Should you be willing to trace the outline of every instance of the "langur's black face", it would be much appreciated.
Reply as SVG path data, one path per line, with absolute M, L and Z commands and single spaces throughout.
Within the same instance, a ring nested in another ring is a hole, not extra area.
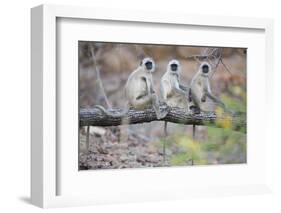
M 155 68 L 155 64 L 153 60 L 154 59 L 149 58 L 145 58 L 141 61 L 140 65 L 142 68 L 151 73 L 154 72 Z
M 170 65 L 172 71 L 177 71 L 178 69 L 178 64 L 173 63 L 173 64 Z
M 153 66 L 153 63 L 151 61 L 147 61 L 146 63 L 145 61 L 145 66 L 147 70 L 152 70 Z
M 203 65 L 202 67 L 202 71 L 204 74 L 208 74 L 209 72 L 209 66 L 207 65 Z
M 167 71 L 171 73 L 171 74 L 175 74 L 177 75 L 179 74 L 181 69 L 180 64 L 180 62 L 178 60 L 174 59 L 170 61 L 169 62 L 167 67 Z

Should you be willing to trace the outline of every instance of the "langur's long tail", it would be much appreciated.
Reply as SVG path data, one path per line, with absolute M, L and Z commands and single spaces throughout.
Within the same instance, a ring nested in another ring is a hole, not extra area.
M 195 140 L 196 126 L 197 125 L 193 124 L 193 129 L 191 130 L 193 130 L 192 134 L 193 140 Z
M 194 142 L 195 140 L 195 138 L 196 134 L 195 136 L 196 130 L 196 126 L 197 125 L 193 124 L 192 133 L 192 138 Z M 192 157 L 191 160 L 191 164 L 194 165 L 194 161 Z
M 164 166 L 166 162 L 166 140 L 168 135 L 167 128 L 167 123 L 169 122 L 165 121 L 164 124 L 164 133 L 165 137 L 163 141 L 163 162 Z
M 168 134 L 167 129 L 167 121 L 165 121 L 164 124 L 164 132 L 166 138 Z

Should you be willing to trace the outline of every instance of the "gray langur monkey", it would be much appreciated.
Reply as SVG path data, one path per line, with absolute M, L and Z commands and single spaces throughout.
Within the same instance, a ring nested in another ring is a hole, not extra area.
M 136 109 L 141 110 L 153 107 L 156 113 L 157 119 L 161 119 L 166 116 L 167 113 L 166 110 L 161 110 L 159 106 L 159 102 L 158 97 L 155 92 L 154 89 L 152 74 L 155 70 L 155 62 L 150 58 L 144 58 L 141 62 L 137 69 L 132 72 L 129 76 L 125 85 L 125 96 L 128 102 L 127 109 L 117 115 L 110 112 L 105 109 L 99 105 L 94 106 L 99 109 L 106 114 L 114 117 L 118 117 L 124 115 L 128 112 L 128 108 L 132 108 Z
M 181 84 L 180 85 L 180 80 L 181 66 L 179 61 L 177 60 L 171 60 L 168 64 L 166 73 L 162 76 L 161 81 L 161 94 L 163 99 L 168 106 L 173 107 L 177 107 L 182 108 L 187 110 L 189 109 L 188 96 L 188 87 Z
M 188 94 L 188 87 L 185 86 L 180 83 L 180 80 L 181 66 L 179 61 L 174 59 L 169 62 L 167 66 L 167 69 L 164 75 L 162 76 L 161 81 L 161 94 L 162 98 L 168 106 L 173 107 L 177 107 L 185 109 L 188 113 L 189 109 Z M 166 137 L 167 135 L 167 121 L 165 121 L 164 126 L 164 131 Z M 164 164 L 165 162 L 165 142 L 164 140 L 163 148 Z
M 189 101 L 193 103 L 193 105 L 189 108 L 191 109 L 196 113 L 200 113 L 200 111 L 204 111 L 204 105 L 207 99 L 208 98 L 221 107 L 226 111 L 228 111 L 224 103 L 219 99 L 212 94 L 209 78 L 209 74 L 212 72 L 211 67 L 209 63 L 205 62 L 204 62 L 200 65 L 199 69 L 195 75 L 192 79 L 190 86 L 189 95 Z
M 209 78 L 209 76 L 212 70 L 210 64 L 206 62 L 203 62 L 199 67 L 198 71 L 192 79 L 190 86 L 189 93 L 189 101 L 191 104 L 190 108 L 193 112 L 194 113 L 199 113 L 202 111 L 206 111 L 205 108 L 206 106 L 208 109 L 206 102 L 207 98 L 208 98 L 221 107 L 227 112 L 232 112 L 228 110 L 223 102 L 212 94 Z M 197 126 L 193 125 L 193 139 L 195 139 L 195 135 L 196 127 Z M 192 159 L 192 163 L 193 165 L 193 161 Z

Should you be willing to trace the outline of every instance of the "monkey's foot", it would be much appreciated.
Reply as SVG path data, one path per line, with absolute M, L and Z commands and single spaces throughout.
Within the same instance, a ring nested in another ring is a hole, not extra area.
M 192 105 L 194 106 L 190 106 L 190 110 L 191 110 L 193 114 L 200 114 L 201 112 L 200 108 L 196 106 Z
M 158 108 L 154 108 L 156 113 L 157 119 L 163 119 L 165 117 L 167 117 L 165 116 L 169 113 L 168 106 L 169 105 L 162 105 L 162 106 Z
M 157 112 L 156 113 L 157 119 L 164 119 L 162 118 L 166 117 L 166 115 L 167 115 L 169 111 L 167 110 L 161 109 Z

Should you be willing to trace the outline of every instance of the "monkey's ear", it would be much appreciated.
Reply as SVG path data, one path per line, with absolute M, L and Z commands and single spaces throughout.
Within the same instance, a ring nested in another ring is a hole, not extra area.
M 140 64 L 141 67 L 143 63 L 143 62 L 141 59 Z

